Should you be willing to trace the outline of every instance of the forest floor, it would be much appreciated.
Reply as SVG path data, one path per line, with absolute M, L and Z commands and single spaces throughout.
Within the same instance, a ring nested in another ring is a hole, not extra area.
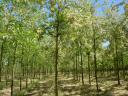
M 100 90 L 97 94 L 96 90 L 94 77 L 93 79 L 92 77 L 91 86 L 88 83 L 88 79 L 84 79 L 85 85 L 84 83 L 84 87 L 80 81 L 76 81 L 70 76 L 65 76 L 61 75 L 58 79 L 58 86 L 59 92 L 59 96 L 128 96 L 128 82 L 126 81 L 121 80 L 121 85 L 117 85 L 117 81 L 113 79 L 107 79 L 109 78 L 104 79 L 100 79 L 99 82 L 99 86 Z M 19 94 L 18 91 L 17 92 L 18 94 L 13 95 L 16 96 L 54 96 L 54 78 L 53 76 L 41 81 L 39 81 L 33 84 L 28 84 L 30 85 L 28 89 L 24 89 L 22 90 L 23 94 L 17 95 Z M 10 88 L 8 87 L 6 88 L 2 88 L 4 89 L 0 90 L 0 96 L 10 96 Z M 15 93 L 17 89 L 18 90 L 20 89 L 16 86 L 14 87 Z M 25 81 L 24 83 L 22 82 L 25 87 Z

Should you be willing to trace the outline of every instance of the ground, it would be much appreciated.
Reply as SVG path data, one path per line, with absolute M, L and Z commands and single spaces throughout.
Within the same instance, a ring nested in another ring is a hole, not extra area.
M 121 80 L 121 85 L 117 85 L 117 81 L 113 79 L 100 79 L 99 82 L 99 86 L 100 90 L 98 93 L 96 90 L 95 84 L 95 80 L 96 79 L 92 78 L 91 87 L 88 83 L 88 79 L 84 79 L 85 84 L 83 86 L 82 83 L 79 81 L 77 81 L 72 78 L 72 76 L 67 76 L 61 75 L 60 77 L 59 75 L 58 82 L 59 96 L 128 96 L 128 85 L 127 81 Z M 14 95 L 17 96 L 54 96 L 54 76 L 51 76 L 44 80 L 37 81 L 32 84 L 29 84 L 29 88 L 28 89 L 24 89 L 21 91 L 24 93 L 19 95 L 18 91 L 16 92 L 18 93 Z M 0 96 L 10 96 L 10 88 L 3 88 L 0 92 Z M 19 89 L 20 88 L 15 86 L 14 91 L 19 90 Z

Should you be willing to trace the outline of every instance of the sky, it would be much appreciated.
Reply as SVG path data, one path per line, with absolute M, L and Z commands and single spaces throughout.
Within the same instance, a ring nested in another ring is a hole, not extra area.
M 104 41 L 102 44 L 103 48 L 105 48 L 109 47 L 110 43 L 109 41 Z
M 95 4 L 96 10 L 96 11 L 95 15 L 98 16 L 103 16 L 104 14 L 104 9 L 110 8 L 112 4 L 115 5 L 120 3 L 124 1 L 128 1 L 128 0 L 97 0 L 97 3 Z M 120 5 L 119 8 L 118 14 L 119 13 L 120 14 L 124 13 L 124 6 Z M 92 0 L 93 3 L 95 0 Z M 106 1 L 107 1 L 107 3 L 103 2 Z M 99 7 L 96 7 L 97 6 L 99 5 Z

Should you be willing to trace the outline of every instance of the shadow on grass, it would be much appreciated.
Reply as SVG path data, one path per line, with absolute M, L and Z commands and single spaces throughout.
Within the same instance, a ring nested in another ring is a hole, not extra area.
M 81 96 L 113 96 L 113 91 L 114 87 L 120 86 L 116 84 L 114 85 L 112 85 L 109 89 L 104 91 L 100 90 L 98 93 L 95 88 L 91 88 L 93 87 L 89 85 L 85 85 L 81 87 Z M 124 96 L 124 95 L 123 94 L 123 96 Z

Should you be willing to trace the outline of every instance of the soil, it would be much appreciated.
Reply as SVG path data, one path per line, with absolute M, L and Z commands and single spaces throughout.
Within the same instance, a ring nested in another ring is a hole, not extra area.
M 96 91 L 95 82 L 95 80 L 92 80 L 91 85 L 88 84 L 88 79 L 84 79 L 85 83 L 84 85 L 79 81 L 74 80 L 73 78 L 65 77 L 62 75 L 57 79 L 59 79 L 58 82 L 59 96 L 128 96 L 128 85 L 127 81 L 121 80 L 121 85 L 117 85 L 117 81 L 113 80 L 103 80 L 99 81 L 99 92 Z M 24 96 L 54 96 L 54 80 L 53 75 L 51 78 L 41 81 L 40 81 L 28 90 L 25 92 Z M 4 88 L 4 89 L 0 91 L 0 96 L 10 96 L 10 88 Z M 14 90 L 18 90 L 18 87 L 15 87 Z

